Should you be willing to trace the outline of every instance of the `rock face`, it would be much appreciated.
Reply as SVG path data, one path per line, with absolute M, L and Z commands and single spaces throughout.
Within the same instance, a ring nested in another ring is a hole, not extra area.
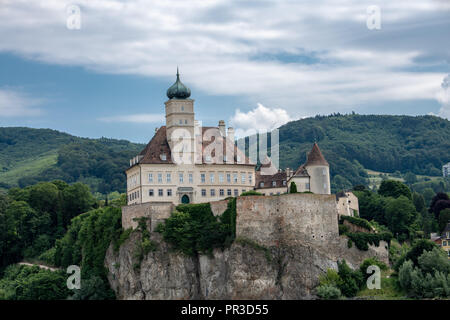
M 133 232 L 130 237 L 120 248 L 118 252 L 114 252 L 113 245 L 108 249 L 105 259 L 105 264 L 109 271 L 108 280 L 119 299 L 238 299 L 312 299 L 319 275 L 329 268 L 337 269 L 337 260 L 345 259 L 351 267 L 355 268 L 366 258 L 376 256 L 386 263 L 387 257 L 386 243 L 381 242 L 379 247 L 370 247 L 368 251 L 360 251 L 355 248 L 347 248 L 347 240 L 342 237 L 323 246 L 312 245 L 300 242 L 263 248 L 255 245 L 250 241 L 236 240 L 230 248 L 223 250 L 215 249 L 211 256 L 203 255 L 196 257 L 190 257 L 172 251 L 157 233 L 152 233 L 151 238 L 157 245 L 157 249 L 147 254 L 140 263 L 140 267 L 136 267 L 135 247 L 140 241 L 140 232 Z

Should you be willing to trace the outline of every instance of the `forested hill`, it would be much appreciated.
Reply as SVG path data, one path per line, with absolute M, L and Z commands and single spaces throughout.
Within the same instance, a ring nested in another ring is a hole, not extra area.
M 384 172 L 412 172 L 416 174 L 432 176 L 441 176 L 442 165 L 450 161 L 450 121 L 435 116 L 416 116 L 360 115 L 356 114 L 338 115 L 318 116 L 288 123 L 280 128 L 280 164 L 282 168 L 296 168 L 305 161 L 307 154 L 316 140 L 330 165 L 333 191 L 367 183 L 367 169 Z M 103 193 L 114 191 L 124 192 L 126 183 L 123 171 L 127 168 L 130 159 L 142 150 L 145 145 L 132 143 L 125 140 L 80 138 L 49 129 L 36 129 L 16 127 L 0 127 L 0 187 L 25 186 L 41 181 L 60 179 L 70 183 L 78 181 L 88 184 L 93 192 L 97 191 Z
M 78 181 L 88 184 L 93 192 L 107 193 L 113 191 L 125 192 L 125 177 L 123 172 L 129 164 L 129 159 L 141 151 L 144 145 L 131 143 L 128 141 L 103 138 L 97 139 L 80 138 L 54 130 L 46 129 L 36 129 L 20 127 L 0 127 L 0 188 L 29 185 L 41 181 L 48 181 L 56 179 L 60 179 L 70 183 Z
M 294 168 L 305 161 L 307 152 L 311 149 L 313 142 L 317 141 L 322 152 L 330 164 L 330 169 L 332 177 L 332 186 L 346 187 L 365 182 L 366 173 L 363 168 L 377 171 L 388 172 L 399 171 L 403 173 L 410 172 L 423 175 L 438 176 L 442 175 L 442 165 L 450 161 L 450 121 L 434 116 L 415 116 L 365 115 L 352 114 L 346 115 L 335 114 L 328 116 L 318 116 L 291 122 L 280 127 L 280 166 Z

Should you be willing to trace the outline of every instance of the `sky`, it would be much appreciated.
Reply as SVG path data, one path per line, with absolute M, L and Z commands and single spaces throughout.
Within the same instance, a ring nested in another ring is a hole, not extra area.
M 176 68 L 180 69 L 181 81 L 191 89 L 197 119 L 205 125 L 215 125 L 222 119 L 235 128 L 238 137 L 256 130 L 270 130 L 290 121 L 321 114 L 342 113 L 423 115 L 430 113 L 450 120 L 450 2 L 446 0 L 323 0 L 310 1 L 292 0 L 82 0 L 78 1 L 50 0 L 40 1 L 0 0 L 0 126 L 22 126 L 54 129 L 84 137 L 108 137 L 144 143 L 150 141 L 156 127 L 164 125 L 164 103 L 167 99 L 166 90 L 175 82 Z

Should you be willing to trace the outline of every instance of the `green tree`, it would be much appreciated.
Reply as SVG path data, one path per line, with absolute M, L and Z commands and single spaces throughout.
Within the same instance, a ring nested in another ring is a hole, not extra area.
M 392 198 L 387 201 L 385 214 L 388 227 L 394 235 L 409 234 L 410 228 L 412 224 L 417 216 L 417 213 L 415 207 L 411 201 L 411 200 L 404 196 L 400 196 L 400 197 L 396 199 L 392 199 Z
M 450 208 L 446 208 L 448 209 L 441 210 L 439 216 L 439 231 L 441 234 L 444 230 L 447 224 L 450 223 Z
M 297 187 L 295 182 L 291 182 L 290 186 L 290 190 L 289 193 L 297 193 Z
M 410 199 L 412 198 L 411 191 L 406 185 L 399 181 L 393 180 L 383 180 L 378 191 L 379 194 L 385 197 L 390 197 L 397 198 L 401 196 L 404 196 Z

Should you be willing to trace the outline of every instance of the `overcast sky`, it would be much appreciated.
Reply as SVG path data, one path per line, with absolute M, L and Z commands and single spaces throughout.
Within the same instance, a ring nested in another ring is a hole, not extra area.
M 270 129 L 299 118 L 321 114 L 356 112 L 366 114 L 434 114 L 450 119 L 450 0 L 373 1 L 355 0 L 312 1 L 284 0 L 194 0 L 121 1 L 103 0 L 69 1 L 55 0 L 36 1 L 0 0 L 0 126 L 25 126 L 56 129 L 80 136 L 122 138 L 137 142 L 146 142 L 153 136 L 154 128 L 163 124 L 166 90 L 175 81 L 176 67 L 180 67 L 181 79 L 191 90 L 197 118 L 205 125 L 216 125 L 221 118 L 237 129 L 238 134 L 245 134 L 251 128 Z M 367 23 L 369 5 L 380 8 L 381 29 L 369 29 Z M 76 29 L 77 8 L 80 8 L 80 28 Z

